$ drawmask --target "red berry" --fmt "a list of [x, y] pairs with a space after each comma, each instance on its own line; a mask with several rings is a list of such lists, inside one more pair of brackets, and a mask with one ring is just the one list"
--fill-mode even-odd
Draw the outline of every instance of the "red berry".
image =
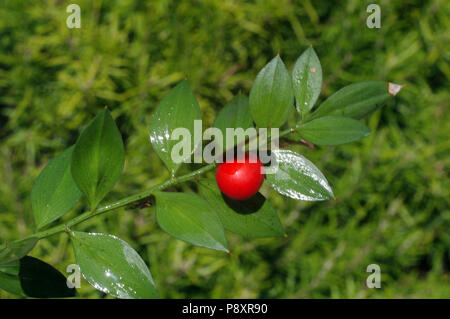
[[264, 179], [263, 170], [263, 166], [259, 159], [250, 159], [247, 153], [244, 160], [233, 159], [233, 161], [220, 164], [217, 169], [216, 176], [216, 180], [219, 188], [224, 194], [232, 199], [239, 200], [248, 199], [257, 193], [262, 184]]

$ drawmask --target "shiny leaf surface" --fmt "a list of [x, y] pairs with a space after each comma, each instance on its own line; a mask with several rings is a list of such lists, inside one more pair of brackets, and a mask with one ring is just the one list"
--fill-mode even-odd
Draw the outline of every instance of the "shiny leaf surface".
[[210, 205], [203, 199], [199, 196], [194, 194], [169, 192], [155, 192], [156, 202], [156, 218], [159, 225], [164, 231], [176, 238], [198, 246], [224, 251], [228, 251], [226, 239], [223, 226], [219, 218]]
[[314, 119], [328, 115], [335, 115], [348, 117], [356, 119], [360, 119], [369, 114], [384, 104], [389, 99], [393, 97], [388, 91], [388, 83], [383, 81], [365, 81], [367, 82], [362, 82], [351, 84], [339, 90], [324, 101], [307, 119], [309, 120]]
[[31, 198], [32, 210], [37, 229], [42, 228], [60, 217], [69, 211], [79, 200], [82, 194], [72, 177], [70, 167], [71, 157], [74, 147], [72, 146], [48, 163], [36, 180], [31, 191]]
[[304, 124], [299, 124], [296, 129], [304, 139], [314, 144], [319, 145], [331, 146], [343, 144], [351, 142], [367, 136], [370, 134], [370, 130], [362, 123], [354, 119], [338, 116], [326, 116], [311, 121]]
[[0, 265], [7, 264], [16, 260], [18, 260], [27, 255], [31, 251], [38, 241], [40, 239], [33, 237], [27, 238], [22, 240], [10, 242], [5, 243], [3, 247], [0, 251]]
[[297, 111], [303, 116], [309, 112], [313, 107], [319, 96], [322, 86], [322, 68], [318, 57], [312, 47], [305, 50], [295, 63], [292, 75], [292, 79]]
[[234, 146], [244, 142], [245, 138], [240, 138], [236, 137], [233, 139], [228, 139], [226, 131], [227, 128], [242, 128], [244, 131], [249, 128], [253, 126], [253, 120], [250, 111], [249, 106], [248, 99], [245, 95], [239, 94], [232, 99], [219, 113], [214, 123], [214, 127], [215, 127], [221, 130], [223, 137], [223, 141], [218, 141], [218, 144], [223, 151], [228, 150]]
[[150, 272], [144, 261], [131, 246], [121, 239], [111, 235], [106, 234], [71, 231], [70, 234], [74, 249], [76, 262], [80, 267], [81, 272], [86, 279], [94, 288], [118, 298], [157, 298], [158, 294]]
[[278, 166], [275, 174], [267, 174], [266, 178], [273, 188], [281, 194], [298, 200], [313, 201], [331, 199], [335, 196], [325, 177], [315, 165], [307, 159], [301, 155], [289, 150], [273, 150], [272, 154]]
[[259, 193], [247, 200], [236, 201], [228, 198], [221, 193], [214, 179], [203, 179], [199, 181], [199, 190], [202, 197], [205, 198], [218, 214], [222, 223], [226, 229], [232, 232], [248, 238], [276, 237], [285, 235], [283, 228], [276, 212], [272, 205]]
[[79, 189], [84, 193], [87, 198], [92, 212], [96, 208], [98, 204], [113, 187], [121, 175], [124, 165], [124, 147], [121, 135], [117, 127], [108, 110], [104, 108], [83, 131], [77, 141], [72, 156], [71, 169], [72, 175]]
[[[149, 129], [151, 142], [155, 151], [173, 176], [181, 164], [181, 162], [190, 157], [195, 148], [194, 133], [194, 120], [201, 120], [200, 108], [194, 94], [190, 88], [187, 81], [183, 80], [163, 98], [157, 107], [150, 121]], [[171, 138], [172, 134], [175, 129], [179, 130], [185, 128], [190, 134], [190, 152], [183, 153], [180, 157], [180, 162], [175, 162], [171, 155], [174, 146], [181, 141], [179, 135], [174, 139]]]
[[292, 85], [291, 77], [280, 57], [276, 56], [260, 71], [256, 78], [250, 93], [249, 100], [250, 111], [256, 125], [263, 128], [276, 128], [285, 123], [293, 108], [294, 100], [294, 95]]

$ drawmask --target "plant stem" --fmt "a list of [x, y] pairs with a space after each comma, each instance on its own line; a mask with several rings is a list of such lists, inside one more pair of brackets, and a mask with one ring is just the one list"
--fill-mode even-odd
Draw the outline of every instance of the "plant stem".
[[[87, 211], [65, 223], [53, 227], [46, 230], [35, 233], [20, 240], [36, 237], [35, 238], [41, 239], [66, 231], [66, 229], [72, 227], [96, 216], [103, 214], [112, 210], [126, 206], [137, 202], [149, 196], [156, 191], [159, 191], [178, 184], [184, 182], [191, 180], [202, 174], [215, 168], [217, 163], [211, 163], [197, 170], [179, 177], [174, 177], [161, 183], [156, 185], [145, 191], [137, 194], [126, 197], [115, 202], [98, 208], [93, 212]], [[290, 128], [279, 133], [277, 137], [279, 138], [293, 132], [294, 129]], [[4, 245], [0, 245], [0, 250], [6, 246]], [[271, 139], [270, 134], [267, 138]]]
[[[185, 175], [179, 177], [175, 177], [165, 181], [165, 182], [158, 184], [143, 192], [133, 195], [127, 197], [110, 204], [108, 204], [97, 209], [93, 212], [85, 212], [69, 221], [66, 223], [55, 226], [47, 230], [35, 233], [23, 239], [35, 237], [41, 239], [65, 231], [67, 227], [72, 227], [91, 218], [105, 213], [112, 210], [129, 205], [150, 196], [150, 195], [156, 191], [160, 191], [177, 184], [191, 180], [200, 175], [215, 168], [217, 163], [212, 163], [197, 170]], [[0, 250], [2, 249], [4, 245], [0, 245]]]

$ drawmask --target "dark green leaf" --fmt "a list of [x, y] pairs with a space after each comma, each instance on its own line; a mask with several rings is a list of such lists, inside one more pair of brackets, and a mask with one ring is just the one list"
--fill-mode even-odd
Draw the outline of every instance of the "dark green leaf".
[[36, 298], [55, 298], [74, 297], [77, 291], [73, 288], [68, 288], [66, 278], [57, 270], [48, 264], [34, 257], [26, 256], [20, 260], [19, 270], [18, 274], [13, 275], [0, 272], [0, 288], [12, 293], [18, 295]]
[[[241, 94], [239, 94], [232, 99], [219, 113], [214, 123], [214, 127], [220, 129], [223, 135], [223, 144], [222, 141], [218, 141], [218, 145], [219, 144], [222, 150], [228, 150], [234, 146], [240, 143], [244, 142], [244, 139], [236, 137], [232, 140], [227, 138], [226, 129], [229, 128], [234, 129], [241, 128], [245, 130], [253, 126], [253, 120], [250, 111], [247, 97]], [[226, 146], [225, 147], [221, 147], [222, 145]]]
[[39, 239], [35, 237], [30, 237], [32, 238], [28, 238], [16, 241], [4, 243], [4, 247], [0, 249], [0, 264], [7, 264], [13, 261], [20, 259], [29, 253], [33, 248]]
[[[150, 139], [154, 149], [171, 173], [174, 176], [182, 162], [189, 158], [194, 150], [197, 143], [194, 139], [194, 120], [201, 120], [200, 108], [194, 94], [190, 88], [188, 82], [183, 80], [163, 98], [157, 107], [150, 121], [149, 131], [150, 133]], [[172, 133], [175, 129], [180, 129], [185, 128], [190, 134], [190, 152], [183, 153], [179, 162], [174, 161], [172, 154], [172, 150], [175, 145], [180, 142], [178, 139], [171, 139]]]
[[156, 202], [156, 218], [158, 223], [162, 229], [174, 237], [195, 245], [224, 251], [228, 251], [224, 229], [219, 218], [208, 203], [203, 199], [195, 194], [168, 192], [155, 192]]
[[303, 52], [296, 62], [292, 74], [292, 79], [297, 111], [303, 116], [307, 114], [313, 107], [320, 93], [322, 86], [322, 70], [320, 62], [313, 48], [311, 46]]
[[296, 129], [304, 139], [314, 144], [329, 146], [344, 144], [354, 141], [369, 135], [371, 131], [362, 123], [353, 119], [340, 116], [326, 116], [311, 121], [304, 124], [299, 124]]
[[37, 228], [39, 229], [47, 225], [60, 217], [70, 210], [79, 200], [82, 194], [73, 179], [70, 168], [71, 157], [74, 147], [72, 146], [51, 161], [47, 165], [40, 174], [33, 186], [31, 193], [31, 199], [32, 209]]
[[294, 96], [291, 78], [283, 62], [279, 56], [276, 56], [260, 71], [256, 78], [250, 93], [249, 100], [249, 105], [252, 116], [257, 126], [263, 128], [276, 128], [285, 123], [293, 108]]
[[273, 188], [281, 194], [296, 199], [310, 201], [332, 199], [334, 195], [331, 188], [328, 184], [327, 180], [317, 167], [307, 159], [301, 155], [289, 150], [273, 150], [272, 155], [278, 166], [274, 174], [266, 174], [266, 178]]
[[308, 120], [314, 119], [328, 115], [336, 115], [359, 119], [369, 114], [385, 103], [388, 99], [393, 97], [398, 92], [389, 92], [389, 86], [394, 84], [381, 81], [368, 81], [351, 84], [341, 89], [332, 95], [321, 104], [307, 119]]
[[75, 146], [72, 156], [71, 169], [72, 175], [78, 187], [87, 196], [92, 212], [96, 208], [98, 204], [113, 187], [117, 181], [121, 174], [124, 166], [124, 145], [119, 131], [108, 110], [104, 108], [84, 130], [81, 134]]
[[72, 230], [70, 233], [74, 249], [76, 262], [80, 267], [81, 272], [86, 279], [94, 288], [118, 298], [157, 298], [158, 294], [150, 272], [145, 263], [135, 250], [123, 240], [114, 236], [106, 234], [77, 232]]
[[257, 238], [282, 236], [285, 234], [283, 228], [276, 212], [268, 200], [267, 200], [259, 193], [247, 200], [236, 201], [228, 198], [221, 193], [214, 179], [203, 179], [199, 181], [199, 189], [201, 196], [205, 198], [218, 214], [222, 223], [226, 229], [232, 232], [248, 238]]

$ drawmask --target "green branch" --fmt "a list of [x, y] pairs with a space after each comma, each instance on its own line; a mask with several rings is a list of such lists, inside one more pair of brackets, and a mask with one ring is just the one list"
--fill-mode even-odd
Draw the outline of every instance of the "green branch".
[[[130, 205], [150, 196], [153, 192], [163, 190], [167, 188], [193, 179], [202, 174], [215, 168], [217, 163], [212, 163], [192, 172], [178, 177], [174, 177], [159, 184], [158, 184], [143, 192], [123, 198], [113, 203], [102, 206], [98, 208], [93, 212], [87, 211], [65, 223], [60, 224], [46, 230], [35, 233], [20, 240], [26, 239], [34, 237], [41, 239], [66, 231], [66, 229], [74, 226], [94, 217], [116, 209]], [[282, 137], [292, 132], [295, 129], [288, 129], [279, 133], [278, 138]], [[0, 250], [4, 248], [5, 244], [0, 245]], [[269, 135], [268, 139], [272, 139]]]

